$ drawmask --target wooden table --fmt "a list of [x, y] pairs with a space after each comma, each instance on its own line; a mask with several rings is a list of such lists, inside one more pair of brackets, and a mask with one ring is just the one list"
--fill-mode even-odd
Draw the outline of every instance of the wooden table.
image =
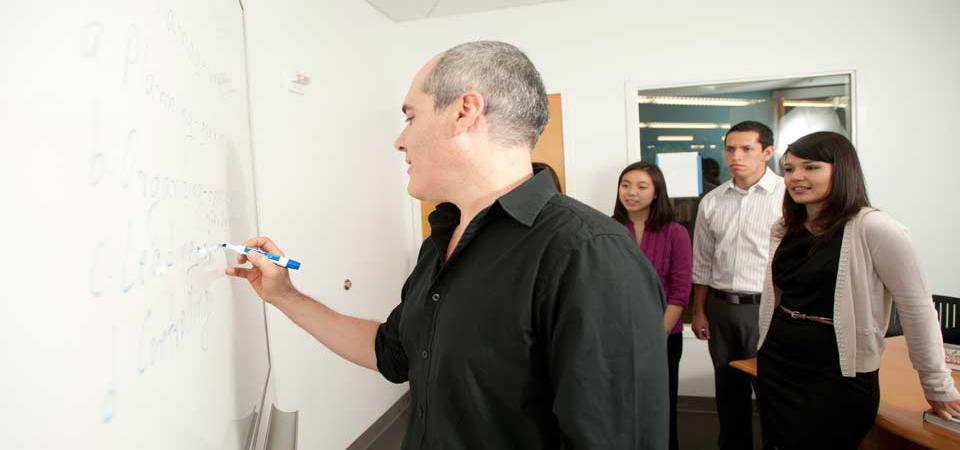
[[[881, 399], [874, 429], [868, 434], [863, 443], [862, 449], [910, 449], [915, 448], [960, 449], [960, 435], [939, 428], [923, 422], [922, 412], [930, 407], [924, 398], [917, 373], [912, 367], [907, 355], [906, 341], [903, 336], [887, 338], [879, 376]], [[756, 376], [756, 358], [734, 361], [729, 364], [737, 369]], [[960, 372], [953, 371], [952, 375], [956, 384], [960, 387]]]

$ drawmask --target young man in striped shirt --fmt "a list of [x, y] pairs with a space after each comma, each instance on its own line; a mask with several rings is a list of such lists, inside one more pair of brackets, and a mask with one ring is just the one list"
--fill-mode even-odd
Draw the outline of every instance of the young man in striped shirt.
[[695, 226], [693, 251], [694, 315], [692, 326], [695, 335], [702, 340], [707, 340], [715, 371], [716, 402], [720, 425], [719, 443], [721, 450], [736, 449], [752, 449], [752, 420], [751, 381], [749, 376], [730, 367], [729, 362], [756, 356], [758, 337], [758, 315], [761, 291], [767, 262], [771, 227], [780, 217], [785, 190], [783, 180], [766, 166], [774, 153], [772, 130], [759, 122], [745, 121], [735, 125], [726, 133], [724, 159], [733, 178], [707, 194], [700, 203]]

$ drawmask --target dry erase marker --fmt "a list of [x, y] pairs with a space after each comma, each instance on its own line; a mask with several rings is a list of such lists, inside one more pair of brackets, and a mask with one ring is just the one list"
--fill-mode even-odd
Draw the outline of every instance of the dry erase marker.
[[224, 243], [223, 242], [222, 247], [246, 255], [251, 252], [255, 252], [260, 254], [276, 265], [286, 268], [296, 270], [300, 268], [300, 262], [284, 257], [265, 252], [261, 250], [244, 246]]

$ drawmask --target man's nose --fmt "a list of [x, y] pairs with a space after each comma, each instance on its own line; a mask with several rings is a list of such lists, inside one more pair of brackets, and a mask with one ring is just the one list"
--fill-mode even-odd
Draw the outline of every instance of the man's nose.
[[405, 152], [406, 150], [404, 140], [404, 133], [399, 134], [393, 143], [394, 148], [398, 151]]

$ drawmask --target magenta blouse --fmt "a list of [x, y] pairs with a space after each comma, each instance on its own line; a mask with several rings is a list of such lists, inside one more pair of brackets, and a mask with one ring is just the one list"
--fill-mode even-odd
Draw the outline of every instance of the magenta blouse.
[[[692, 248], [688, 232], [683, 226], [676, 222], [672, 222], [658, 231], [644, 230], [640, 248], [657, 272], [668, 304], [675, 305], [685, 308], [688, 304], [692, 287]], [[635, 240], [635, 230], [633, 222], [628, 222], [624, 224]], [[677, 322], [670, 334], [682, 332], [682, 319]]]

